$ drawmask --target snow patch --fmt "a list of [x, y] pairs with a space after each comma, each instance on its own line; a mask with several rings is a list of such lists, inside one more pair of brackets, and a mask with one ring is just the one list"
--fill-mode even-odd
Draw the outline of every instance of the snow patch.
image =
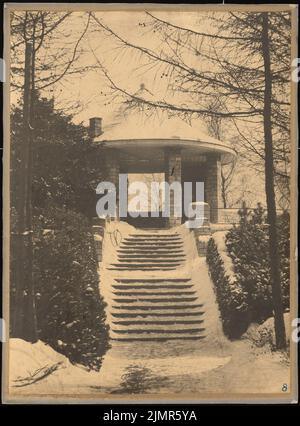
[[172, 381], [177, 378], [182, 378], [190, 374], [194, 378], [203, 374], [204, 373], [224, 366], [230, 362], [232, 356], [194, 356], [190, 355], [184, 356], [170, 356], [162, 358], [155, 358], [151, 357], [147, 358], [137, 358], [133, 359], [121, 358], [115, 358], [108, 353], [105, 360], [105, 363], [101, 372], [101, 385], [105, 388], [118, 388], [120, 385], [120, 378], [122, 378], [132, 370], [135, 371], [143, 371], [145, 368], [150, 373], [152, 378], [164, 376], [168, 378], [168, 380]]
[[[275, 346], [275, 338], [274, 321], [274, 317], [267, 318], [262, 324], [252, 323], [246, 332], [242, 337], [250, 340], [255, 343], [256, 346], [261, 347], [268, 345]], [[291, 329], [290, 312], [285, 312], [284, 314], [284, 318], [285, 328], [287, 341], [288, 343], [290, 339]]]
[[[48, 345], [41, 341], [34, 343], [35, 344], [16, 338], [9, 339], [9, 380], [10, 394], [14, 395], [27, 394], [34, 392], [38, 389], [38, 393], [43, 394], [59, 393], [68, 388], [78, 389], [84, 385], [89, 386], [95, 385], [99, 383], [99, 373], [94, 371], [88, 372], [84, 366], [71, 364], [67, 357], [57, 352]], [[44, 374], [50, 370], [50, 374]]]

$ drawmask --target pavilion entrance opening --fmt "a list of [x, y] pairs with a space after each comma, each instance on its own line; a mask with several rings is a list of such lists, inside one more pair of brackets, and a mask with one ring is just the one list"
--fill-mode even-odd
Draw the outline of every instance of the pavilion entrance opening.
[[166, 177], [164, 172], [145, 173], [127, 173], [128, 192], [127, 196], [128, 204], [128, 211], [126, 221], [138, 228], [166, 228], [168, 224], [168, 218], [163, 217], [163, 211], [165, 203], [165, 196], [162, 183], [165, 181]]

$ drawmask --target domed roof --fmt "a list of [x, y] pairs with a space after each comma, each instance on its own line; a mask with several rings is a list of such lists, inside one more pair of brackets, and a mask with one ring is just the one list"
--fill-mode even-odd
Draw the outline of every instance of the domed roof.
[[170, 147], [175, 146], [201, 153], [214, 152], [221, 154], [222, 162], [230, 162], [235, 155], [235, 152], [229, 144], [205, 134], [199, 124], [195, 124], [195, 120], [191, 125], [176, 117], [160, 117], [156, 115], [147, 116], [139, 114], [129, 114], [125, 115], [118, 114], [118, 117], [111, 123], [105, 126], [105, 122], [102, 131], [102, 135], [95, 138], [94, 141], [111, 148], [119, 148], [126, 149], [126, 147], [131, 148], [135, 146], [141, 147], [142, 143], [146, 147]]

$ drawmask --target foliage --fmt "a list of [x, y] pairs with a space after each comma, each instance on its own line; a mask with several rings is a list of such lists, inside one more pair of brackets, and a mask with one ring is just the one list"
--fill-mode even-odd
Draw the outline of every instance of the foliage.
[[[237, 279], [247, 295], [247, 302], [250, 318], [252, 322], [260, 322], [273, 315], [272, 294], [272, 290], [270, 280], [270, 262], [268, 232], [268, 226], [265, 222], [265, 211], [259, 204], [251, 215], [245, 206], [240, 210], [240, 224], [232, 228], [228, 233], [226, 239], [226, 243], [229, 254], [232, 258]], [[289, 267], [287, 263], [289, 260], [288, 252], [289, 238], [289, 223], [288, 216], [279, 218], [278, 222], [280, 254], [280, 274], [284, 303], [284, 307], [288, 308], [289, 290]]]
[[240, 211], [240, 224], [228, 232], [226, 239], [226, 244], [230, 255], [233, 261], [235, 271], [237, 278], [245, 293], [250, 316], [254, 320], [262, 320], [272, 315], [272, 305], [270, 301], [271, 296], [270, 275], [268, 253], [268, 237], [264, 225], [260, 223], [261, 217], [261, 212], [257, 212], [253, 220], [246, 208]]
[[[262, 322], [273, 315], [272, 292], [270, 280], [269, 253], [268, 228], [265, 222], [265, 211], [259, 203], [252, 213], [243, 205], [239, 212], [240, 220], [238, 225], [233, 227], [226, 235], [226, 246], [233, 263], [236, 281], [232, 284], [226, 273], [223, 262], [213, 239], [209, 240], [207, 255], [207, 259], [211, 276], [215, 286], [217, 299], [221, 313], [224, 331], [229, 337], [239, 337], [251, 322]], [[289, 304], [289, 217], [287, 212], [278, 217], [278, 242], [280, 258], [280, 275], [284, 308], [288, 310]]]
[[[37, 99], [35, 103], [35, 114], [33, 134], [33, 171], [32, 202], [34, 207], [45, 208], [53, 203], [84, 214], [90, 217], [95, 215], [96, 200], [95, 195], [95, 189], [101, 177], [102, 162], [98, 155], [95, 147], [88, 136], [86, 128], [81, 125], [77, 125], [72, 122], [72, 116], [54, 110], [53, 102], [46, 99]], [[11, 164], [12, 171], [11, 175], [12, 181], [12, 202], [14, 206], [16, 202], [15, 181], [19, 158], [19, 150], [22, 143], [22, 109], [18, 107], [13, 110], [11, 120], [11, 155], [12, 159]]]
[[224, 333], [230, 338], [238, 338], [246, 331], [248, 323], [247, 314], [247, 306], [245, 300], [245, 294], [238, 282], [232, 282], [226, 272], [215, 241], [211, 238], [208, 243], [207, 252], [207, 260], [211, 277], [215, 287], [217, 301], [220, 309]]
[[[72, 362], [77, 362], [96, 370], [100, 368], [101, 358], [107, 347], [108, 338], [105, 317], [104, 303], [99, 293], [99, 278], [97, 272], [97, 261], [89, 218], [95, 215], [95, 191], [97, 179], [101, 179], [101, 161], [95, 153], [95, 148], [90, 141], [85, 128], [72, 122], [72, 117], [54, 110], [53, 102], [43, 99], [36, 99], [32, 146], [33, 160], [32, 192], [33, 222], [33, 272], [37, 315], [38, 337], [58, 351], [69, 357]], [[19, 150], [22, 143], [22, 110], [19, 106], [13, 110], [11, 120], [11, 229], [15, 235], [17, 221], [16, 204], [17, 171], [20, 157]], [[11, 239], [10, 309], [12, 313], [19, 308], [16, 303], [16, 270], [18, 263], [16, 247], [20, 242], [17, 237]]]
[[66, 355], [71, 361], [80, 363], [94, 369], [99, 369], [101, 357], [107, 348], [107, 328], [105, 324], [104, 303], [99, 293], [96, 255], [94, 247], [93, 236], [87, 219], [80, 214], [54, 207], [49, 211], [39, 210], [36, 214], [34, 240], [34, 269], [36, 300], [39, 338], [43, 341], [50, 344], [54, 349]]
[[283, 214], [278, 217], [278, 243], [280, 258], [281, 284], [282, 288], [283, 304], [285, 308], [289, 307], [290, 287], [290, 218], [288, 213], [284, 212]]

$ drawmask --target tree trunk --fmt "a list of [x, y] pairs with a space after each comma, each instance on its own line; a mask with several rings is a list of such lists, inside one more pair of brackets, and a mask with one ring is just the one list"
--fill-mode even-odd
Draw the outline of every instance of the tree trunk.
[[16, 249], [16, 295], [13, 308], [12, 331], [13, 337], [21, 338], [27, 341], [33, 342], [37, 342], [37, 332], [32, 270], [32, 253], [33, 247], [32, 243], [31, 204], [31, 169], [32, 165], [31, 156], [31, 129], [30, 122], [32, 99], [32, 45], [26, 42], [25, 53], [24, 86], [23, 109], [23, 123], [24, 135], [20, 150], [20, 164], [18, 172], [17, 203], [17, 232], [16, 236], [17, 240]]
[[272, 295], [274, 314], [276, 345], [278, 349], [286, 348], [286, 340], [283, 311], [280, 276], [280, 264], [278, 251], [276, 213], [276, 205], [274, 185], [274, 170], [273, 147], [272, 133], [271, 114], [272, 80], [270, 56], [269, 37], [269, 31], [268, 12], [262, 13], [262, 46], [264, 65], [265, 86], [264, 97], [264, 130], [265, 152], [265, 188], [268, 214], [267, 219], [269, 227], [269, 246], [270, 270], [272, 289]]
[[225, 210], [227, 207], [227, 197], [225, 185], [226, 185], [226, 179], [223, 173], [222, 168], [221, 169], [221, 198], [222, 196], [223, 206]]

